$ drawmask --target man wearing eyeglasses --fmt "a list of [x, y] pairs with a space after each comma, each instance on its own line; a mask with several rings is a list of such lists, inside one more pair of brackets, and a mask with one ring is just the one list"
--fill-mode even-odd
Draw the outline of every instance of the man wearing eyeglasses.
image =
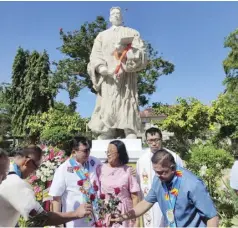
[[[145, 133], [146, 141], [149, 147], [145, 149], [144, 153], [139, 159], [137, 162], [137, 173], [141, 189], [141, 198], [143, 198], [148, 194], [149, 190], [150, 188], [151, 190], [152, 183], [155, 173], [152, 166], [151, 159], [154, 153], [162, 148], [162, 132], [157, 128], [153, 127], [148, 129], [147, 129]], [[164, 225], [163, 221], [164, 221], [162, 213], [160, 209], [159, 204], [154, 204], [152, 208], [147, 212], [144, 214], [143, 218], [144, 226], [147, 227], [164, 227]], [[183, 167], [183, 163], [181, 158], [175, 153], [167, 149], [166, 150], [172, 154], [175, 160], [176, 164], [180, 166], [181, 167]]]
[[42, 151], [39, 147], [32, 145], [18, 150], [14, 159], [10, 166], [10, 170], [7, 177], [0, 186], [0, 206], [1, 210], [0, 215], [0, 227], [15, 227], [21, 215], [27, 220], [27, 227], [42, 227], [48, 225], [60, 225], [72, 220], [78, 219], [91, 214], [92, 210], [92, 206], [88, 204], [80, 205], [76, 210], [65, 213], [46, 212], [35, 199], [35, 195], [33, 190], [29, 183], [24, 180], [27, 178], [38, 169], [41, 163], [42, 155]]
[[[96, 171], [99, 164], [101, 164], [100, 160], [90, 155], [90, 151], [91, 147], [90, 142], [84, 137], [74, 137], [70, 143], [70, 147], [71, 157], [62, 164], [59, 167], [55, 172], [52, 184], [50, 188], [49, 195], [53, 197], [53, 209], [56, 213], [60, 211], [67, 212], [73, 210], [83, 203], [88, 201], [86, 194], [80, 190], [79, 181], [82, 180], [81, 182], [83, 185], [82, 187], [86, 190], [91, 192], [94, 182], [96, 182], [98, 187], [98, 180]], [[66, 223], [66, 227], [86, 227], [91, 226], [92, 222], [87, 221], [84, 219], [80, 219]]]

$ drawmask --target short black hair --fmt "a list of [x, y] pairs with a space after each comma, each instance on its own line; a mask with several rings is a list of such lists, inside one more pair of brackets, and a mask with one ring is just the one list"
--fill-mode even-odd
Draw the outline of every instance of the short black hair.
[[91, 148], [91, 144], [92, 146], [90, 139], [89, 141], [86, 137], [80, 136], [75, 136], [70, 142], [70, 146], [69, 144], [70, 150], [71, 152], [76, 149], [79, 149], [77, 148], [81, 145], [80, 144], [86, 145], [84, 146], [89, 146], [89, 148]]
[[2, 160], [3, 159], [7, 159], [8, 158], [7, 154], [4, 150], [0, 148], [0, 159]]
[[161, 165], [166, 167], [169, 166], [171, 167], [171, 163], [172, 165], [172, 166], [176, 167], [176, 163], [174, 158], [172, 154], [165, 149], [162, 148], [162, 149], [157, 150], [153, 155], [151, 159], [151, 161], [153, 164], [157, 164], [160, 163]]
[[15, 152], [15, 156], [28, 157], [31, 155], [38, 157], [36, 158], [41, 158], [43, 154], [43, 153], [42, 149], [38, 146], [34, 145], [30, 145], [22, 148], [18, 148]]
[[123, 165], [127, 164], [129, 162], [129, 158], [125, 144], [120, 140], [114, 140], [110, 142], [109, 145], [112, 144], [116, 146], [119, 156], [120, 163]]
[[162, 133], [160, 129], [155, 127], [150, 127], [152, 128], [147, 129], [145, 133], [146, 140], [147, 138], [148, 133], [149, 134], [154, 135], [158, 133], [161, 139], [162, 139]]

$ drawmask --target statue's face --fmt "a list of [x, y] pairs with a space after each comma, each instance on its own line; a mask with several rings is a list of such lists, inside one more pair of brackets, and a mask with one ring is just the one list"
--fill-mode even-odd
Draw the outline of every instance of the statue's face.
[[118, 26], [122, 24], [122, 18], [121, 11], [118, 9], [113, 9], [110, 13], [110, 21], [112, 24], [113, 25]]

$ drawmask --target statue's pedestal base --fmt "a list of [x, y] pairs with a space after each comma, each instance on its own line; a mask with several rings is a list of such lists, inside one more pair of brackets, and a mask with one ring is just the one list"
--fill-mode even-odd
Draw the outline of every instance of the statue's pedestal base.
[[[138, 159], [143, 153], [142, 147], [142, 143], [141, 139], [120, 139], [120, 141], [122, 141], [125, 143], [129, 158], [129, 162], [136, 162]], [[107, 151], [109, 143], [113, 140], [93, 140], [92, 143], [91, 155], [98, 158], [103, 162], [107, 159], [106, 151]]]

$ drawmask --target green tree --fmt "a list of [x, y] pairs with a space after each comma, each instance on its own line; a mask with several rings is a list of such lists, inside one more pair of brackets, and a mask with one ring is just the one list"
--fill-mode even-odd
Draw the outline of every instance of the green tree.
[[61, 145], [70, 138], [77, 134], [86, 134], [87, 128], [88, 119], [81, 118], [79, 114], [75, 112], [72, 112], [71, 108], [66, 106], [62, 103], [56, 103], [54, 108], [50, 108], [47, 112], [41, 113], [34, 116], [31, 116], [27, 126], [30, 130], [30, 134], [39, 136], [38, 140], [42, 142], [46, 142], [48, 144]]
[[12, 122], [13, 134], [16, 135], [21, 135], [23, 131], [24, 116], [22, 114], [24, 111], [24, 105], [25, 107], [24, 98], [24, 90], [25, 78], [27, 73], [28, 65], [29, 51], [24, 51], [21, 47], [17, 49], [17, 53], [14, 60], [12, 72], [12, 82], [11, 89], [9, 92], [9, 96], [13, 115], [12, 118]]
[[226, 78], [224, 82], [227, 86], [227, 89], [232, 91], [233, 90], [237, 88], [238, 84], [238, 29], [236, 29], [236, 30], [228, 35], [225, 40], [224, 45], [225, 48], [230, 48], [230, 52], [229, 52], [227, 57], [223, 62], [223, 64], [224, 70], [226, 74]]
[[[87, 87], [94, 93], [96, 93], [92, 86], [92, 83], [89, 76], [87, 72], [87, 66], [92, 48], [94, 40], [99, 33], [107, 28], [108, 24], [102, 16], [98, 16], [95, 21], [89, 23], [87, 22], [82, 25], [80, 29], [74, 31], [65, 33], [61, 28], [60, 34], [63, 44], [59, 49], [67, 58], [61, 60], [57, 63], [53, 63], [56, 65], [55, 78], [55, 84], [57, 84], [59, 89], [65, 89], [69, 93], [70, 103], [77, 97], [79, 92], [82, 88]], [[153, 49], [151, 45], [148, 42], [147, 47], [149, 59], [149, 62], [146, 69], [140, 72], [138, 78], [138, 87], [139, 101], [141, 106], [148, 104], [148, 96], [154, 93], [156, 89], [155, 83], [161, 75], [168, 75], [174, 71], [174, 65], [168, 61], [164, 60], [161, 56], [158, 56], [158, 52]]]
[[1, 84], [0, 87], [0, 127], [0, 147], [4, 147], [3, 142], [4, 144], [4, 139], [6, 136], [11, 134], [11, 116], [10, 107], [11, 107], [7, 100], [6, 93], [6, 92], [8, 85]]
[[233, 153], [237, 153], [238, 147], [238, 119], [237, 115], [238, 111], [238, 29], [237, 29], [228, 35], [225, 40], [224, 45], [225, 48], [229, 48], [230, 50], [227, 57], [223, 62], [224, 72], [225, 70], [226, 77], [224, 81], [226, 88], [224, 93], [219, 95], [218, 99], [214, 102], [213, 106], [217, 111], [218, 113], [216, 117], [217, 121], [220, 125], [220, 130], [216, 136], [215, 140], [218, 142], [223, 139], [231, 139], [231, 148]]
[[192, 144], [198, 139], [206, 140], [209, 136], [208, 132], [214, 128], [213, 124], [215, 120], [216, 110], [212, 107], [203, 104], [198, 100], [194, 98], [189, 98], [188, 100], [181, 98], [177, 99], [177, 104], [173, 105], [164, 105], [160, 103], [154, 103], [153, 108], [156, 114], [164, 114], [168, 117], [163, 120], [155, 123], [162, 129], [174, 133], [174, 136], [168, 141], [169, 145], [168, 146], [181, 154], [183, 158], [188, 152]]
[[[30, 116], [47, 111], [53, 104], [53, 99], [55, 95], [55, 91], [52, 87], [52, 81], [50, 75], [50, 67], [49, 58], [45, 50], [42, 55], [36, 51], [33, 51], [30, 55], [29, 51], [25, 51], [21, 48], [19, 48], [13, 64], [12, 83], [9, 99], [13, 115], [12, 119], [13, 133], [16, 136], [31, 136], [27, 134], [29, 130], [26, 126]], [[35, 140], [34, 138], [31, 138], [31, 142]]]

